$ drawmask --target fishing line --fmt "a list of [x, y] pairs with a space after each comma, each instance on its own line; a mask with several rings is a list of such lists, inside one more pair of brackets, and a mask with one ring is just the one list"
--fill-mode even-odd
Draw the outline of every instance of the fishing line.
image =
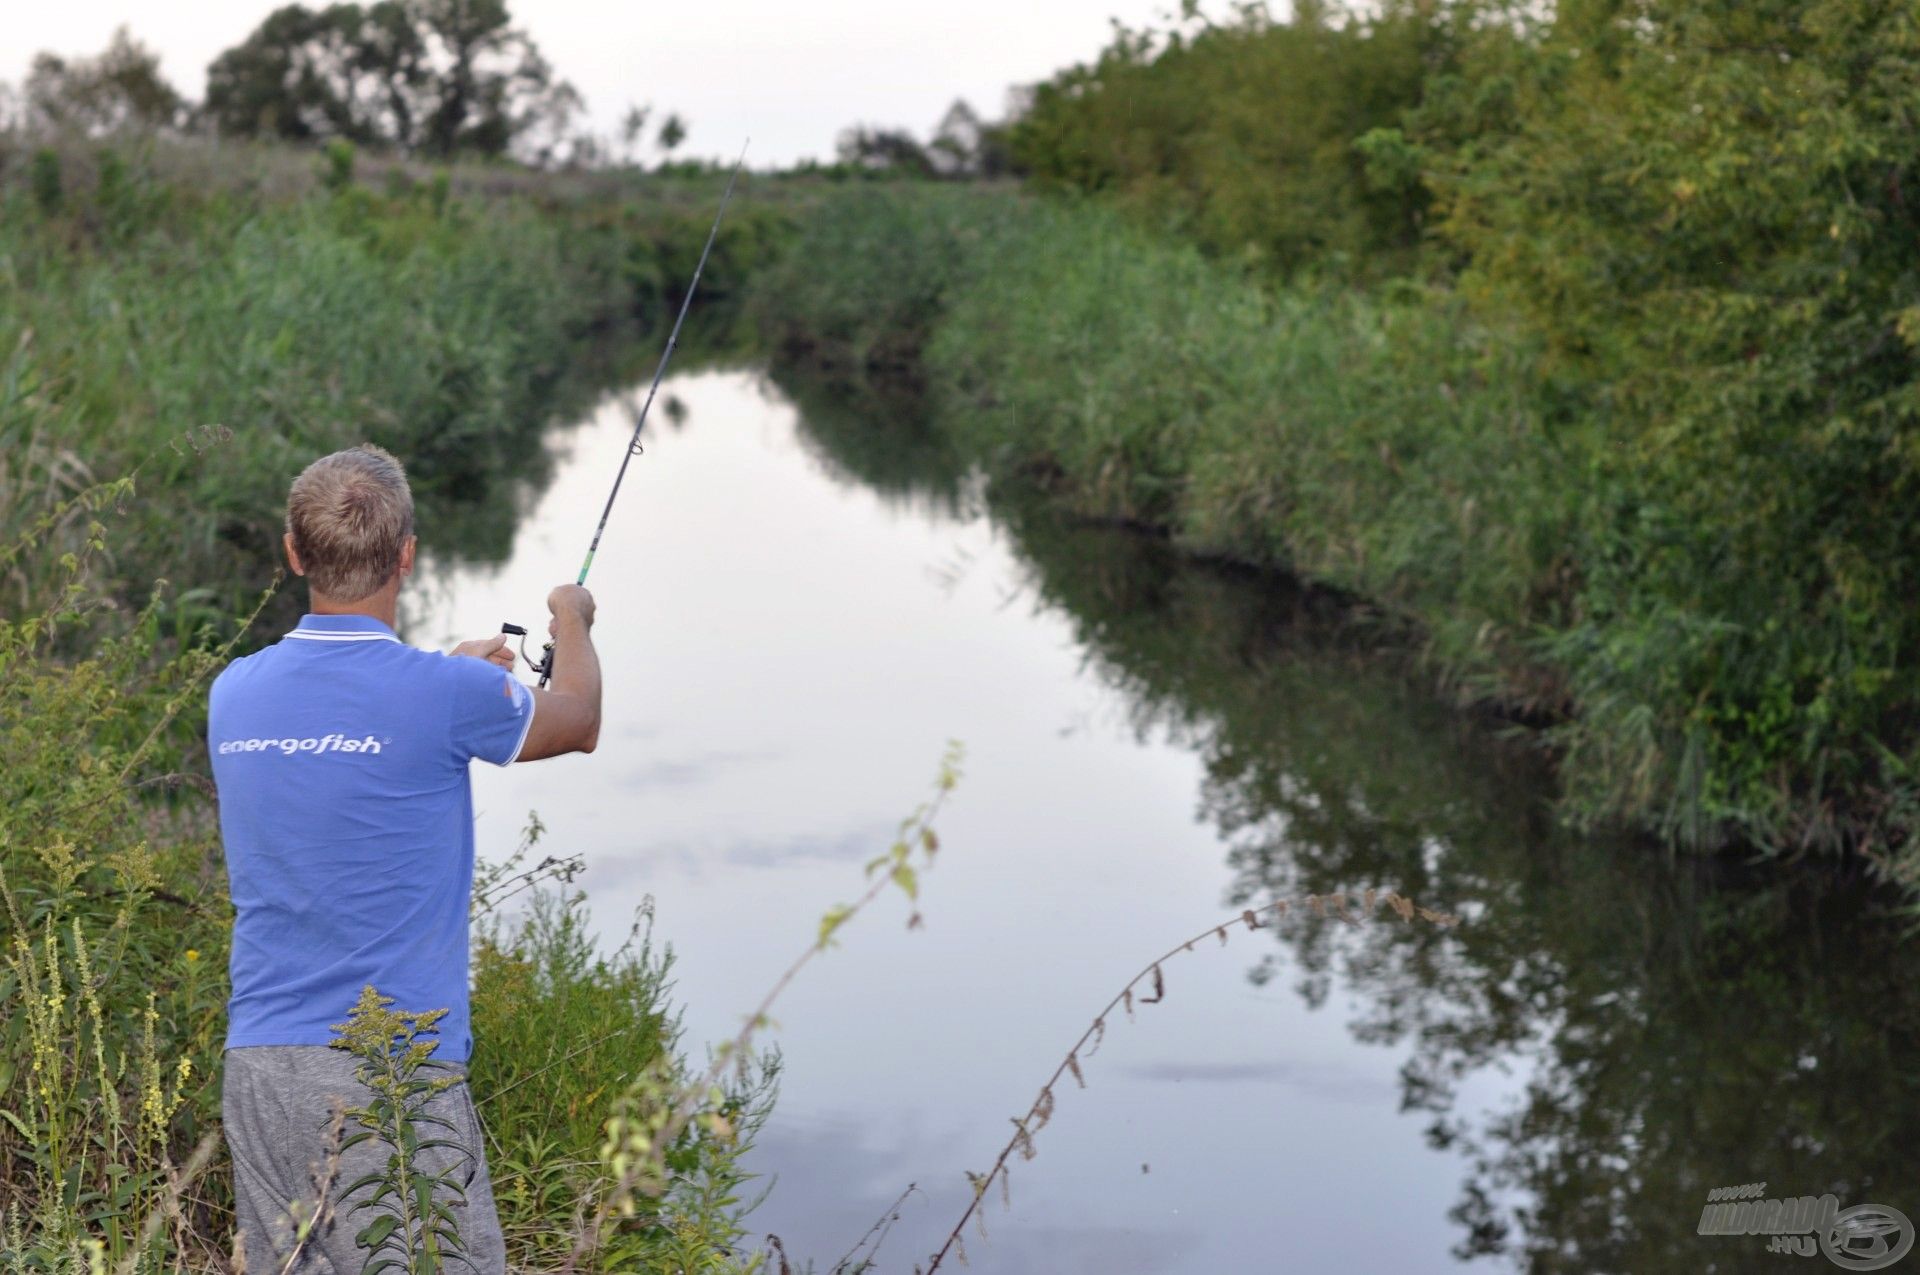
[[[743, 164], [748, 143], [744, 142], [726, 186], [715, 218], [656, 369], [589, 547], [575, 583], [584, 586], [629, 464], [634, 457], [643, 453], [641, 435], [647, 416], [677, 344], [680, 332]], [[520, 655], [539, 676], [538, 686], [547, 687], [553, 673], [554, 642], [544, 643], [542, 658], [537, 661], [525, 653], [526, 628], [505, 622], [502, 633], [520, 636]]]

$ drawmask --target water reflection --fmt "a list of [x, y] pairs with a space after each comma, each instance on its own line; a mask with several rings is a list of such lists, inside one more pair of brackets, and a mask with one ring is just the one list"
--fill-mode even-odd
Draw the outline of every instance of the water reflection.
[[[910, 401], [851, 401], [830, 387], [734, 372], [674, 378], [684, 417], [659, 429], [595, 565], [612, 722], [596, 755], [476, 775], [482, 849], [510, 846], [526, 808], [539, 808], [557, 852], [585, 851], [603, 916], [657, 893], [692, 1039], [726, 1036], [912, 804], [947, 736], [966, 739], [971, 758], [919, 932], [882, 920], [859, 930], [778, 1011], [787, 1072], [753, 1164], [779, 1181], [756, 1221], [825, 1269], [914, 1181], [882, 1269], [905, 1269], [937, 1245], [969, 1196], [960, 1170], [983, 1167], [1081, 1024], [1147, 956], [1223, 913], [1281, 895], [1389, 886], [1469, 919], [1450, 931], [1388, 922], [1353, 930], [1300, 916], [1275, 932], [1181, 958], [1167, 1002], [1104, 1044], [1086, 1091], [1064, 1094], [1034, 1166], [1015, 1165], [1012, 1212], [991, 1211], [975, 1263], [997, 1271], [1447, 1270], [1472, 1253], [1541, 1271], [1746, 1270], [1761, 1247], [1692, 1234], [1707, 1188], [1753, 1181], [1913, 1210], [1915, 960], [1855, 888], [1814, 873], [1758, 873], [1555, 832], [1540, 759], [1503, 745], [1355, 646], [1353, 614], [1319, 595], [1187, 560], [1141, 535], [1074, 525], [1004, 494], [988, 504]], [[551, 480], [498, 568], [444, 568], [412, 626], [416, 641], [450, 641], [519, 617], [576, 565], [630, 423], [614, 402], [558, 441]]]
[[[1431, 702], [1342, 642], [1337, 616], [1288, 588], [1180, 560], [1155, 541], [1069, 524], [1009, 501], [997, 510], [1035, 571], [1043, 599], [1066, 612], [1104, 678], [1127, 694], [1136, 729], [1187, 739], [1205, 761], [1201, 809], [1229, 846], [1235, 905], [1310, 892], [1390, 886], [1473, 919], [1453, 932], [1390, 924], [1354, 930], [1310, 917], [1280, 935], [1286, 957], [1254, 966], [1255, 983], [1285, 970], [1299, 996], [1317, 1004], [1337, 985], [1363, 1007], [1351, 1024], [1356, 1040], [1404, 1049], [1400, 1103], [1429, 1118], [1427, 1139], [1469, 1166], [1452, 1215], [1460, 1227], [1459, 1256], [1512, 1252], [1531, 1270], [1653, 1272], [1746, 1269], [1765, 1245], [1695, 1235], [1704, 1194], [1714, 1186], [1767, 1181], [1775, 1192], [1920, 1207], [1920, 1076], [1910, 1063], [1920, 1042], [1920, 957], [1861, 882], [1823, 869], [1760, 871], [1717, 860], [1670, 860], [1644, 847], [1560, 834], [1545, 815], [1540, 764]], [[1471, 1119], [1454, 1106], [1463, 1077], [1524, 1062], [1532, 1071], [1522, 1096], [1492, 1118]]]
[[782, 368], [769, 381], [797, 408], [801, 425], [797, 439], [834, 480], [861, 484], [898, 507], [938, 518], [959, 518], [979, 512], [981, 486], [967, 464], [928, 419], [925, 404], [911, 389], [836, 379]]
[[[671, 318], [670, 312], [649, 322], [625, 321], [583, 338], [568, 363], [535, 373], [544, 412], [522, 422], [522, 432], [506, 437], [471, 438], [454, 429], [424, 440], [404, 458], [416, 501], [422, 548], [443, 566], [498, 567], [511, 557], [518, 527], [549, 489], [562, 456], [547, 445], [552, 435], [591, 417], [610, 400], [636, 406], [650, 377]], [[751, 348], [738, 306], [715, 303], [690, 310], [675, 362], [682, 373], [737, 364]], [[677, 428], [676, 407], [669, 394], [656, 405], [650, 428]]]

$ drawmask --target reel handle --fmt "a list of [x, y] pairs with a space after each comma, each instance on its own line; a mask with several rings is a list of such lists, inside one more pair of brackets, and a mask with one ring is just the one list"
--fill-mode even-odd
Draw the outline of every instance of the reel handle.
[[542, 657], [537, 661], [527, 654], [524, 643], [528, 632], [524, 627], [509, 622], [502, 625], [501, 629], [502, 633], [520, 637], [519, 650], [521, 657], [538, 676], [538, 688], [546, 689], [552, 677], [554, 661], [554, 643], [550, 641], [544, 644]]

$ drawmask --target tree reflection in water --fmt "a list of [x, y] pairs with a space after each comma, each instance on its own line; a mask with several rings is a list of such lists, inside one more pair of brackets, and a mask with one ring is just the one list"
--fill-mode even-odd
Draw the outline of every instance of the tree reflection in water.
[[[1831, 864], [1753, 867], [1725, 859], [1673, 858], [1642, 844], [1563, 832], [1549, 815], [1550, 779], [1540, 760], [1421, 691], [1417, 680], [1356, 649], [1342, 609], [1317, 596], [1184, 559], [1160, 541], [1082, 526], [1001, 502], [1043, 599], [1067, 612], [1106, 679], [1127, 694], [1136, 731], [1164, 731], [1188, 742], [1206, 761], [1201, 807], [1230, 848], [1234, 907], [1306, 892], [1392, 887], [1468, 919], [1461, 927], [1347, 926], [1309, 916], [1276, 932], [1286, 951], [1249, 972], [1257, 983], [1287, 968], [1302, 996], [1318, 1003], [1336, 983], [1367, 1007], [1351, 1029], [1359, 1040], [1404, 1048], [1402, 1108], [1429, 1114], [1429, 1144], [1463, 1158], [1459, 1256], [1512, 1252], [1528, 1270], [1665, 1272], [1741, 1268], [1767, 1242], [1694, 1233], [1710, 1188], [1765, 1180], [1775, 1195], [1835, 1193], [1845, 1204], [1920, 1206], [1920, 1074], [1910, 1064], [1920, 1043], [1920, 959], [1882, 897]], [[1478, 1121], [1454, 1109], [1462, 1079], [1503, 1061], [1532, 1070], [1522, 1103]]]
[[[1318, 1004], [1337, 986], [1365, 1008], [1350, 1029], [1359, 1040], [1403, 1049], [1402, 1108], [1428, 1116], [1428, 1143], [1466, 1166], [1456, 1207], [1460, 1257], [1502, 1254], [1530, 1271], [1640, 1273], [1745, 1269], [1763, 1259], [1767, 1239], [1695, 1234], [1710, 1188], [1763, 1181], [1775, 1195], [1835, 1194], [1841, 1201], [1920, 1209], [1920, 951], [1904, 941], [1890, 902], [1847, 869], [1673, 857], [1641, 843], [1561, 831], [1550, 814], [1551, 776], [1542, 759], [1426, 691], [1403, 657], [1383, 657], [1354, 630], [1371, 622], [1326, 596], [1237, 569], [1194, 562], [1149, 536], [1071, 523], [1033, 501], [1001, 495], [993, 507], [1031, 571], [1031, 592], [1069, 617], [1098, 675], [1125, 694], [1134, 731], [1182, 741], [1205, 761], [1201, 808], [1228, 848], [1234, 909], [1289, 895], [1392, 888], [1467, 919], [1454, 929], [1384, 923], [1354, 928], [1307, 916], [1274, 931], [1282, 947], [1248, 972], [1259, 983], [1287, 970], [1299, 995]], [[902, 402], [875, 411], [782, 372], [776, 379], [803, 407], [803, 429], [826, 463], [898, 500], [958, 509], [970, 490], [965, 468]], [[1457, 1109], [1465, 1079], [1501, 1064], [1531, 1077], [1518, 1104], [1490, 1114]]]

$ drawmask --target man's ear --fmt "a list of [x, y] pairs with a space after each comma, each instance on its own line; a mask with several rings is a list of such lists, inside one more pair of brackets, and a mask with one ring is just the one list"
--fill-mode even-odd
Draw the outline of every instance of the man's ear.
[[305, 571], [295, 550], [291, 533], [283, 533], [283, 545], [286, 558], [292, 573], [297, 576], [305, 576]]
[[417, 545], [417, 536], [409, 535], [403, 544], [399, 561], [399, 574], [403, 577], [410, 574], [414, 568]]

